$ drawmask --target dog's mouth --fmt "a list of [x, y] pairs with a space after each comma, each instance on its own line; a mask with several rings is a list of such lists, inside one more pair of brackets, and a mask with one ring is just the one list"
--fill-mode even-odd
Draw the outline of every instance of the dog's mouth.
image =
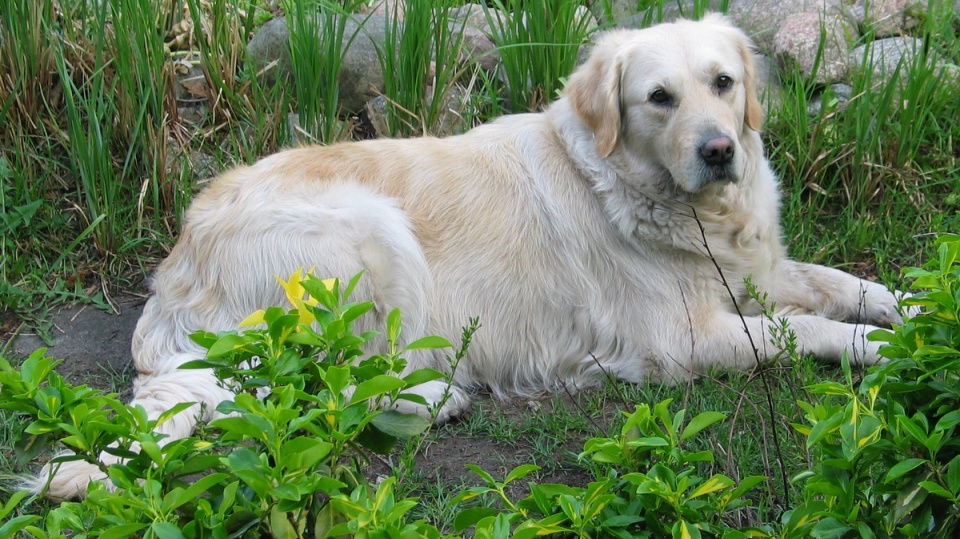
[[691, 193], [696, 193], [713, 186], [721, 186], [727, 184], [739, 182], [741, 175], [736, 166], [732, 163], [721, 166], [705, 166], [701, 163], [695, 163], [693, 167], [689, 167], [685, 170], [677, 171], [681, 174], [672, 174], [675, 183], [684, 190]]
[[703, 187], [715, 183], [736, 183], [740, 180], [739, 176], [732, 165], [729, 165], [721, 167], [706, 167], [701, 175], [701, 186]]

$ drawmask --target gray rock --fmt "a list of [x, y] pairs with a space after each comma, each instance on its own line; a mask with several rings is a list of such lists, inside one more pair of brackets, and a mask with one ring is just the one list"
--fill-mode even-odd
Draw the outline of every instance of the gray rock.
[[848, 59], [851, 70], [860, 70], [861, 68], [872, 69], [874, 76], [886, 79], [892, 76], [899, 65], [904, 62], [904, 69], [913, 58], [916, 52], [923, 47], [923, 40], [918, 38], [902, 37], [893, 37], [875, 41], [855, 48], [849, 54]]
[[450, 22], [451, 32], [463, 32], [460, 59], [461, 63], [469, 63], [474, 62], [488, 73], [494, 73], [499, 63], [500, 57], [495, 44], [488, 34], [479, 29], [472, 26], [461, 26], [463, 22]]
[[[789, 16], [774, 36], [774, 50], [779, 63], [785, 69], [799, 69], [803, 75], [812, 76], [816, 82], [821, 83], [844, 81], [848, 71], [847, 53], [849, 45], [857, 36], [856, 30], [845, 18], [833, 13], [805, 12]], [[823, 39], [821, 56], [821, 41]]]
[[402, 21], [405, 15], [406, 5], [406, 0], [375, 0], [364, 12], [381, 16], [394, 18], [398, 20]]
[[827, 97], [836, 101], [831, 104], [831, 109], [841, 108], [849, 102], [853, 93], [853, 88], [846, 84], [840, 83], [830, 85], [830, 92], [822, 92], [812, 98], [807, 105], [807, 114], [812, 117], [819, 117], [823, 109], [823, 100]]
[[[387, 17], [371, 14], [354, 16], [347, 22], [343, 40], [344, 46], [349, 43], [344, 57], [339, 86], [341, 106], [346, 112], [357, 113], [367, 101], [383, 93], [385, 89], [383, 74], [378, 54], [378, 47], [382, 48], [386, 40]], [[257, 68], [264, 71], [264, 78], [268, 84], [278, 79], [287, 80], [292, 74], [289, 43], [289, 31], [285, 17], [278, 17], [263, 25], [247, 46], [248, 56]], [[266, 70], [272, 63], [276, 64]]]
[[450, 21], [463, 22], [469, 27], [482, 30], [488, 26], [487, 16], [482, 5], [469, 3], [458, 7], [452, 8], [449, 12]]
[[[435, 136], [442, 137], [464, 132], [470, 128], [472, 114], [467, 114], [468, 109], [471, 105], [469, 92], [461, 86], [453, 86], [444, 97], [443, 106], [436, 125], [429, 127], [429, 134]], [[384, 96], [378, 96], [368, 102], [365, 106], [366, 115], [374, 129], [377, 137], [389, 137], [393, 135], [388, 129], [387, 116], [388, 99]], [[427, 88], [429, 96], [433, 88]]]
[[775, 36], [788, 19], [796, 14], [808, 12], [841, 15], [845, 10], [844, 0], [736, 0], [729, 3], [728, 15], [734, 23], [746, 32], [763, 52], [767, 54], [776, 54]]
[[[632, 9], [624, 11], [625, 8], [618, 8], [616, 15], [611, 22], [601, 15], [597, 15], [601, 23], [606, 24], [613, 23], [617, 28], [640, 29], [663, 22], [671, 22], [681, 18], [693, 18], [694, 10], [694, 2], [690, 0], [679, 0], [672, 2], [658, 3], [646, 9], [638, 11], [635, 1]], [[720, 1], [710, 0], [710, 9], [718, 12]], [[631, 4], [627, 1], [626, 5]]]
[[171, 137], [167, 140], [167, 150], [165, 164], [165, 172], [170, 177], [179, 177], [186, 170], [191, 171], [192, 177], [198, 180], [208, 179], [218, 175], [220, 168], [220, 164], [216, 158], [189, 146], [182, 146], [175, 138]]
[[915, 0], [857, 0], [850, 12], [857, 22], [866, 29], [872, 32], [876, 39], [900, 34], [917, 26], [926, 14], [926, 2]]
[[476, 28], [481, 31], [489, 37], [493, 37], [495, 32], [495, 28], [490, 27], [493, 20], [493, 26], [498, 28], [505, 23], [507, 16], [501, 11], [494, 7], [485, 7], [479, 4], [473, 3], [468, 3], [450, 10], [449, 15], [451, 21], [461, 22], [465, 22], [468, 27]]

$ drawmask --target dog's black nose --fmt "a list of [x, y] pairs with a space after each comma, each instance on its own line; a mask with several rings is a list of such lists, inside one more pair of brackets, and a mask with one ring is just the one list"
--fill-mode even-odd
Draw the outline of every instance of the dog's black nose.
[[710, 166], [721, 166], [729, 164], [732, 160], [735, 152], [734, 148], [734, 144], [731, 138], [726, 136], [714, 136], [703, 139], [700, 148], [700, 153], [705, 163]]

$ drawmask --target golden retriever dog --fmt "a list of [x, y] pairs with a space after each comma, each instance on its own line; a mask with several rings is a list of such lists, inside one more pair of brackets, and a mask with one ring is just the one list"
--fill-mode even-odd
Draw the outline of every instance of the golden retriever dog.
[[[801, 351], [834, 362], [845, 353], [863, 364], [879, 361], [878, 346], [863, 334], [900, 321], [896, 297], [883, 286], [828, 268], [787, 259], [779, 225], [778, 183], [764, 156], [751, 41], [719, 14], [699, 22], [681, 21], [641, 30], [615, 30], [601, 36], [587, 61], [570, 78], [564, 96], [542, 113], [510, 115], [456, 137], [366, 141], [288, 150], [225, 173], [194, 199], [178, 244], [158, 269], [131, 347], [138, 376], [133, 401], [154, 416], [183, 401], [197, 404], [159, 427], [171, 440], [191, 434], [197, 420], [210, 421], [219, 402], [232, 396], [207, 370], [179, 370], [177, 366], [205, 355], [187, 336], [197, 330], [230, 330], [257, 308], [287, 303], [274, 277], [313, 267], [317, 276], [347, 278], [365, 269], [355, 297], [372, 300], [378, 306], [360, 330], [381, 329], [391, 308], [401, 308], [408, 340], [433, 334], [455, 339], [472, 316], [483, 324], [456, 373], [450, 399], [436, 412], [440, 422], [466, 411], [470, 388], [486, 388], [497, 395], [529, 395], [562, 387], [585, 387], [609, 374], [630, 382], [684, 380], [715, 369], [748, 369], [783, 355], [770, 338], [771, 325], [744, 286], [747, 277], [787, 319]], [[90, 479], [104, 477], [93, 465], [70, 462], [41, 472], [34, 486], [54, 499], [82, 495]], [[427, 352], [409, 357], [409, 369], [446, 367], [442, 354]], [[437, 380], [416, 389], [430, 404], [439, 402], [449, 385]]]

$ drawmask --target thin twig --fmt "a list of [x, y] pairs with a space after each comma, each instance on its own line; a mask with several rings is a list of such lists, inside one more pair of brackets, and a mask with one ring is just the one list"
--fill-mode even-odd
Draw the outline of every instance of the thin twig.
[[704, 227], [697, 213], [696, 208], [691, 205], [690, 209], [701, 234], [702, 244], [705, 249], [708, 259], [712, 262], [720, 277], [723, 286], [727, 291], [735, 310], [743, 325], [759, 369], [759, 376], [764, 387], [770, 420], [772, 439], [776, 453], [784, 491], [784, 499], [786, 506], [790, 507], [789, 481], [775, 420], [775, 407], [772, 397], [772, 392], [769, 381], [767, 380], [758, 349], [750, 332], [744, 316], [741, 311], [735, 295], [730, 287], [721, 267], [712, 252], [708, 243]]
[[590, 356], [599, 369], [607, 377], [617, 396], [620, 401], [623, 408], [626, 408], [629, 404], [624, 394], [620, 390], [618, 383], [617, 384], [618, 379], [614, 376], [606, 369], [602, 365], [594, 354], [590, 351]]
[[593, 424], [598, 433], [606, 433], [606, 429], [597, 422], [592, 415], [587, 413], [586, 409], [581, 405], [579, 401], [570, 390], [567, 384], [557, 376], [557, 381], [574, 405], [581, 413], [585, 417]]

